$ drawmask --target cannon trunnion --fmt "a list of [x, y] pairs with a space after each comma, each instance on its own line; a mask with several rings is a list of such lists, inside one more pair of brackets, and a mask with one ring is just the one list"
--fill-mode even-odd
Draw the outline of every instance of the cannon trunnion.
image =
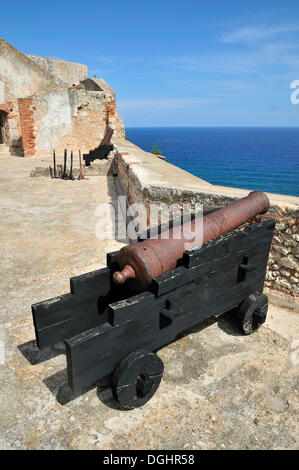
[[204, 244], [201, 248], [185, 252], [176, 269], [153, 279], [149, 290], [136, 295], [130, 295], [125, 285], [119, 286], [112, 281], [113, 273], [119, 269], [117, 252], [107, 254], [107, 267], [102, 269], [78, 276], [70, 279], [70, 293], [32, 305], [32, 309], [37, 345], [41, 348], [65, 341], [68, 377], [69, 386], [75, 391], [97, 383], [105, 377], [110, 376], [115, 396], [124, 408], [131, 409], [144, 404], [152, 397], [159, 385], [163, 374], [163, 364], [156, 351], [173, 341], [189, 329], [212, 317], [217, 317], [231, 310], [244, 334], [250, 334], [257, 330], [266, 319], [268, 301], [263, 289], [267, 264], [275, 223], [271, 220], [249, 225], [244, 229], [235, 229]]

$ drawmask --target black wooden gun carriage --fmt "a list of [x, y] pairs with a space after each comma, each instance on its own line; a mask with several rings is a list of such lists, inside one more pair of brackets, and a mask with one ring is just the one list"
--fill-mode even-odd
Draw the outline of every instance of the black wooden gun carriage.
[[[143, 405], [151, 398], [159, 386], [163, 372], [163, 363], [156, 353], [158, 349], [174, 341], [189, 329], [212, 317], [217, 317], [234, 309], [235, 318], [244, 334], [252, 334], [265, 321], [269, 302], [263, 291], [267, 262], [275, 224], [271, 219], [233, 230], [204, 244], [201, 248], [185, 252], [176, 269], [153, 279], [150, 290], [136, 295], [130, 295], [126, 287], [114, 285], [111, 275], [118, 269], [117, 252], [107, 254], [107, 267], [70, 279], [70, 293], [35, 304], [32, 308], [37, 344], [41, 348], [65, 341], [69, 385], [74, 392], [96, 383], [110, 375], [115, 396], [124, 408], [131, 409]], [[139, 236], [138, 244], [145, 238], [146, 233]]]

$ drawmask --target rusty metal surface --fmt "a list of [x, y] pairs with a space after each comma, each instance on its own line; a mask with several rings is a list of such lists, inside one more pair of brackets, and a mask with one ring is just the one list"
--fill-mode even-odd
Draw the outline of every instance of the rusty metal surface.
[[105, 132], [104, 136], [100, 144], [101, 145], [109, 145], [113, 134], [114, 133], [114, 129], [107, 127], [106, 131]]
[[203, 243], [231, 230], [246, 222], [251, 218], [258, 214], [264, 213], [268, 210], [270, 205], [269, 200], [265, 193], [258, 191], [253, 191], [248, 196], [230, 204], [228, 206], [218, 210], [204, 217], [203, 222]]
[[[169, 230], [169, 239], [162, 239], [162, 234], [159, 235], [157, 239], [148, 239], [141, 243], [132, 246], [130, 245], [122, 248], [119, 253], [119, 264], [121, 268], [121, 272], [115, 272], [113, 278], [115, 283], [122, 284], [127, 281], [129, 287], [136, 291], [147, 290], [153, 278], [175, 269], [178, 259], [182, 258], [184, 251], [198, 246], [198, 238], [187, 238], [185, 233], [183, 224], [180, 228], [181, 236], [179, 239], [175, 238], [174, 229]], [[254, 191], [244, 198], [234, 202], [225, 207], [203, 217], [203, 225], [202, 244], [241, 225], [258, 214], [264, 213], [268, 210], [270, 205], [267, 196], [262, 192]], [[191, 231], [194, 232], [195, 226], [195, 219], [191, 224]]]

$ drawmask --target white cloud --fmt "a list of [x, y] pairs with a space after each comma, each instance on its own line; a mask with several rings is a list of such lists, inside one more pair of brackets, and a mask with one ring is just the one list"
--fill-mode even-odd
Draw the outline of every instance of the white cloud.
[[169, 98], [161, 99], [157, 98], [155, 99], [118, 100], [118, 107], [121, 111], [121, 112], [129, 110], [150, 109], [158, 110], [181, 109], [193, 107], [205, 106], [219, 102], [215, 99], [205, 98]]
[[[285, 66], [296, 71], [299, 67], [299, 46], [298, 41], [270, 41], [263, 43], [258, 46], [255, 44], [244, 49], [232, 50], [194, 56], [187, 56], [169, 57], [160, 61], [160, 66], [166, 66], [169, 71], [182, 70], [189, 72], [198, 72], [202, 74], [207, 73], [235, 76], [247, 75], [247, 81], [249, 75], [269, 73], [269, 68], [274, 65]], [[226, 82], [225, 88], [237, 89], [243, 86], [238, 79], [230, 82]]]
[[216, 91], [241, 92], [253, 89], [252, 88], [252, 84], [242, 81], [235, 80], [229, 81], [225, 81], [221, 80], [217, 81], [213, 80], [214, 81], [197, 81], [199, 82], [194, 81], [192, 82], [181, 80], [172, 79], [171, 83], [179, 87], [191, 89], [195, 91], [202, 91], [213, 90], [214, 93]]
[[188, 71], [199, 72], [205, 72], [231, 74], [254, 73], [258, 63], [258, 57], [256, 52], [247, 52], [246, 54], [238, 52], [223, 52], [221, 53], [216, 53], [206, 54], [199, 56], [192, 56], [170, 57], [161, 61], [161, 65], [176, 69], [176, 68]]
[[247, 43], [258, 42], [262, 40], [266, 40], [274, 37], [280, 34], [293, 32], [299, 30], [299, 24], [287, 24], [289, 25], [273, 26], [268, 26], [264, 25], [256, 26], [248, 26], [223, 35], [221, 39], [223, 43], [238, 43], [243, 42]]

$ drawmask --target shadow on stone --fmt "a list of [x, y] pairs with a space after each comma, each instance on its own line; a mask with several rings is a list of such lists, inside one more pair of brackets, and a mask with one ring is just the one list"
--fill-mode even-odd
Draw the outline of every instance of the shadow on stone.
[[238, 321], [236, 318], [236, 309], [234, 309], [218, 317], [211, 318], [207, 320], [192, 328], [185, 331], [178, 336], [175, 341], [180, 338], [187, 336], [192, 333], [197, 333], [203, 330], [209, 326], [217, 322], [217, 326], [228, 335], [237, 336], [245, 336], [240, 330], [238, 325]]
[[234, 309], [221, 316], [217, 319], [216, 319], [218, 327], [223, 331], [229, 335], [234, 336], [244, 336], [244, 333], [240, 330], [239, 323], [236, 317], [236, 310]]
[[31, 365], [35, 365], [53, 358], [61, 354], [65, 353], [64, 343], [60, 343], [56, 345], [51, 347], [47, 347], [40, 350], [37, 346], [35, 340], [33, 340], [22, 344], [18, 346], [18, 348], [25, 358], [29, 361]]
[[215, 318], [211, 318], [207, 320], [202, 322], [190, 329], [186, 330], [177, 336], [177, 337], [174, 341], [174, 342], [179, 339], [188, 336], [189, 334], [196, 333], [197, 333], [203, 330], [209, 326], [214, 324], [218, 320]]
[[76, 392], [71, 389], [68, 384], [67, 369], [64, 369], [50, 376], [43, 380], [44, 383], [50, 391], [60, 405], [65, 405], [82, 396], [89, 392], [91, 390], [97, 387], [97, 395], [100, 401], [107, 406], [111, 408], [119, 410], [123, 410], [118, 403], [114, 397], [110, 386], [111, 382], [110, 376], [103, 379], [99, 382], [84, 388]]
[[82, 389], [76, 392], [72, 391], [68, 384], [67, 373], [67, 369], [58, 372], [50, 376], [43, 380], [44, 383], [56, 399], [59, 404], [64, 405], [70, 402], [83, 395], [92, 389], [94, 385], [87, 388]]

